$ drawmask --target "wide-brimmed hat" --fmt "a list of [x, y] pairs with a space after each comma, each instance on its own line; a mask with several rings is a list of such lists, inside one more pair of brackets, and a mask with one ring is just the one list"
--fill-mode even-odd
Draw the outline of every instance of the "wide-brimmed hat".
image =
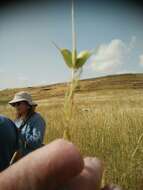
[[16, 105], [14, 104], [22, 101], [26, 101], [29, 105], [33, 106], [37, 106], [37, 103], [33, 102], [31, 95], [29, 93], [25, 92], [21, 91], [23, 92], [16, 93], [13, 99], [14, 100], [12, 100], [8, 103], [13, 106]]

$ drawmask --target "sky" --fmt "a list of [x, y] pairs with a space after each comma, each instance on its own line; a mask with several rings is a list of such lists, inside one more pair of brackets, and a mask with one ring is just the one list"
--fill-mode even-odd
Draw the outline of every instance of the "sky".
[[[61, 1], [56, 0], [34, 1], [20, 1], [4, 1], [0, 5], [0, 89], [44, 85], [69, 81], [71, 76], [71, 72], [67, 67], [58, 51], [54, 46], [52, 42], [54, 41], [59, 47], [71, 49], [72, 47], [71, 32], [71, 0]], [[93, 78], [101, 76], [124, 73], [143, 73], [143, 26], [142, 22], [143, 18], [143, 9], [141, 4], [133, 1], [119, 1], [89, 0], [87, 1], [75, 0], [75, 14], [77, 38], [77, 46], [78, 52], [85, 50], [95, 50], [95, 52], [87, 62], [83, 68], [82, 79], [87, 78]]]

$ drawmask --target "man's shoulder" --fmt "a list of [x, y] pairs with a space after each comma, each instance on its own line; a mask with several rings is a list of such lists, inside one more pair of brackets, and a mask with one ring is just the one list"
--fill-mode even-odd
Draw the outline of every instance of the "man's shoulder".
[[42, 117], [40, 113], [36, 112], [35, 112], [31, 118], [30, 120], [33, 122], [37, 122], [40, 121], [45, 123], [45, 121], [43, 117]]
[[0, 115], [0, 124], [4, 123], [2, 124], [7, 124], [15, 126], [14, 122], [10, 119], [7, 117], [3, 115]]

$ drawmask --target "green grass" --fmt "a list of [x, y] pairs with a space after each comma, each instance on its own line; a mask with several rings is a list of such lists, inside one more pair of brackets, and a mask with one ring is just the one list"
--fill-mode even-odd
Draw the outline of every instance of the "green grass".
[[[105, 162], [105, 172], [104, 179], [105, 183], [116, 183], [122, 186], [126, 190], [139, 190], [143, 189], [143, 95], [143, 89], [141, 88], [136, 89], [132, 88], [123, 89], [113, 89], [109, 88], [105, 90], [84, 91], [84, 93], [78, 92], [75, 97], [76, 102], [74, 110], [74, 114], [72, 120], [72, 127], [70, 127], [71, 141], [76, 144], [84, 156], [96, 156]], [[61, 138], [66, 124], [63, 115], [63, 96], [52, 96], [47, 99], [45, 94], [42, 100], [40, 95], [39, 100], [35, 95], [35, 98], [39, 104], [38, 109], [47, 121], [47, 127], [45, 139], [45, 142], [48, 143], [57, 138]], [[1, 105], [0, 108], [0, 113], [4, 114], [11, 118], [14, 118], [14, 112], [9, 106]]]

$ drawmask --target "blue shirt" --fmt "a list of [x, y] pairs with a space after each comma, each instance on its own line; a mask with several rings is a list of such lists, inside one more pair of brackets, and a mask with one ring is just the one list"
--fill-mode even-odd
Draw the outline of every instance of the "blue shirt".
[[10, 161], [13, 155], [16, 150], [17, 146], [17, 136], [16, 127], [14, 123], [9, 119], [4, 116], [0, 115], [0, 171], [4, 170], [5, 169], [9, 166]]
[[[42, 146], [43, 141], [45, 132], [45, 129], [46, 125], [44, 120], [40, 114], [38, 113], [34, 113], [26, 123], [22, 129], [19, 134], [19, 150], [22, 155], [23, 156]], [[17, 128], [19, 128], [23, 122], [23, 120], [21, 119], [19, 119], [15, 121]]]

